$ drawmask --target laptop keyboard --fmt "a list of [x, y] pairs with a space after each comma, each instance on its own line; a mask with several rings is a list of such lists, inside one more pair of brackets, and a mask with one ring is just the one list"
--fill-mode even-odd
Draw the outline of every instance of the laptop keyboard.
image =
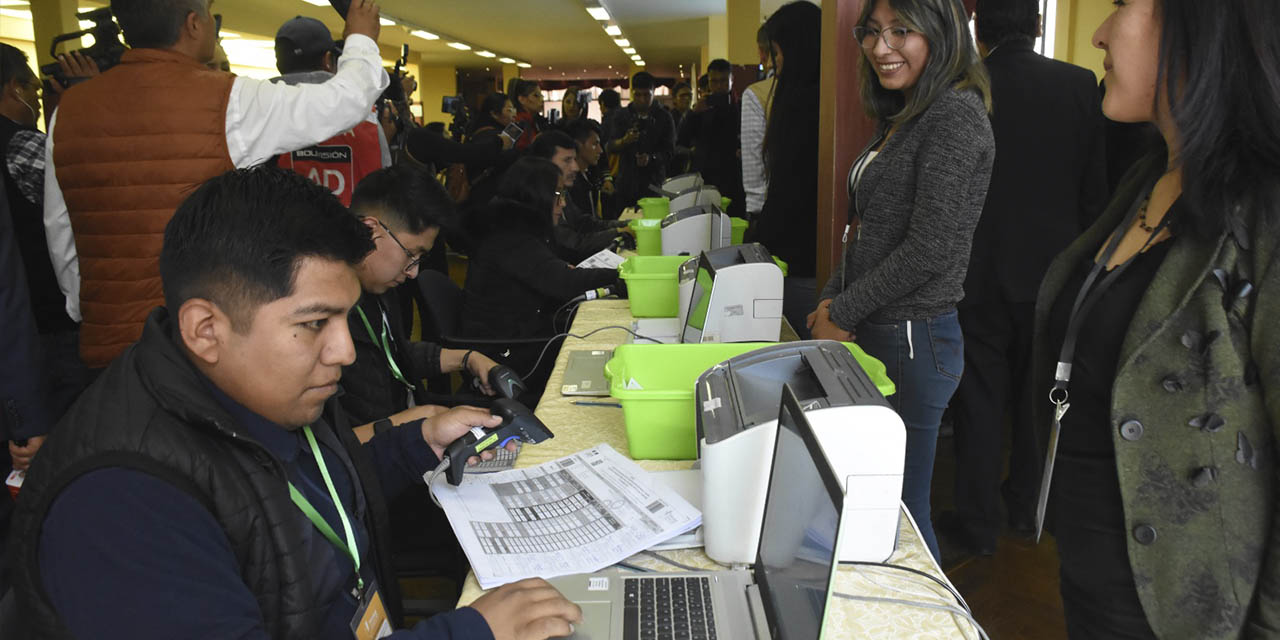
[[709, 577], [654, 577], [624, 578], [624, 627], [623, 640], [717, 640]]

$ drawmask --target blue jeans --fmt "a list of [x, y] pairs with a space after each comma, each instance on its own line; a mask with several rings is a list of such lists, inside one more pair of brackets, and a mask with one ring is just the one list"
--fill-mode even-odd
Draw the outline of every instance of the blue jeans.
[[887, 399], [905, 423], [907, 435], [902, 498], [920, 529], [926, 544], [936, 559], [940, 557], [930, 515], [930, 490], [939, 426], [942, 415], [958, 385], [964, 367], [963, 340], [957, 314], [954, 310], [931, 318], [886, 324], [865, 321], [857, 326], [855, 340], [867, 353], [885, 364], [888, 376], [896, 385], [896, 393]]

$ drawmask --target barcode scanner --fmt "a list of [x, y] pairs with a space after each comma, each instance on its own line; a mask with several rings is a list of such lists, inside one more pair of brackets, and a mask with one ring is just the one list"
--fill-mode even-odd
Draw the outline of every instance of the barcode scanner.
[[551, 431], [526, 407], [515, 400], [503, 397], [495, 400], [491, 408], [491, 414], [502, 418], [502, 423], [495, 428], [474, 427], [467, 433], [450, 444], [445, 450], [444, 462], [448, 463], [445, 470], [447, 481], [455, 487], [461, 483], [468, 458], [490, 449], [503, 447], [513, 439], [532, 444], [538, 443], [554, 437]]
[[[490, 388], [501, 398], [515, 400], [527, 390], [527, 386], [516, 372], [507, 366], [499, 364], [491, 368], [487, 376]], [[473, 382], [478, 387], [478, 379]]]

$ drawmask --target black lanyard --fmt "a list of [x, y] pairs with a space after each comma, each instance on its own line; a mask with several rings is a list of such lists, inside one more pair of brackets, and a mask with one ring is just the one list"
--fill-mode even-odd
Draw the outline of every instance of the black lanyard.
[[1066, 405], [1068, 397], [1067, 389], [1070, 380], [1076, 344], [1083, 321], [1104, 294], [1141, 253], [1148, 249], [1162, 230], [1168, 227], [1172, 215], [1166, 214], [1148, 237], [1141, 249], [1123, 263], [1117, 266], [1093, 287], [1093, 285], [1114, 255], [1138, 212], [1149, 199], [1149, 195], [1154, 185], [1153, 180], [1138, 194], [1146, 194], [1135, 200], [1121, 225], [1111, 239], [1102, 254], [1092, 267], [1075, 299], [1067, 325], [1066, 332], [1056, 367], [1054, 384], [1050, 394], [1050, 401], [1056, 405]]
[[1055, 406], [1036, 511], [1036, 537], [1037, 543], [1042, 532], [1061, 429], [1061, 421], [1070, 407], [1068, 390], [1077, 340], [1084, 319], [1107, 291], [1138, 256], [1149, 248], [1157, 236], [1168, 226], [1173, 215], [1172, 210], [1166, 213], [1159, 224], [1152, 230], [1141, 249], [1106, 275], [1094, 286], [1101, 273], [1111, 260], [1142, 206], [1148, 202], [1155, 183], [1152, 179], [1141, 190], [1121, 224], [1111, 238], [1102, 254], [1095, 262], [1076, 297], [1067, 325], [1066, 332], [1056, 367], [1053, 385], [1049, 392], [1050, 402]]

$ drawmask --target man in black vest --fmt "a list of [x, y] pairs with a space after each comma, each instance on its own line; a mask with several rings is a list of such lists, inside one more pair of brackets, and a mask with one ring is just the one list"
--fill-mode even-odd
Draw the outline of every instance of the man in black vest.
[[[374, 247], [368, 229], [323, 188], [294, 173], [261, 169], [229, 172], [204, 184], [180, 206], [167, 227], [159, 265], [167, 303], [149, 316], [141, 339], [115, 360], [69, 411], [31, 466], [14, 521], [15, 585], [33, 637], [156, 638], [348, 638], [365, 613], [394, 604], [384, 595], [394, 581], [388, 564], [383, 503], [435, 467], [445, 446], [475, 425], [496, 426], [500, 420], [474, 408], [460, 408], [392, 428], [360, 446], [339, 410], [325, 406], [337, 390], [342, 371], [355, 357], [346, 317], [362, 291], [355, 267]], [[544, 638], [569, 634], [581, 612], [542, 581], [529, 580], [499, 588], [469, 606], [428, 620], [392, 638]]]
[[995, 108], [991, 121], [997, 151], [989, 191], [975, 236], [959, 316], [964, 336], [965, 365], [963, 378], [952, 401], [956, 454], [956, 513], [939, 519], [939, 531], [972, 552], [993, 554], [1002, 525], [1000, 505], [1003, 437], [1006, 409], [1012, 416], [1010, 474], [1003, 491], [1012, 529], [1023, 534], [1031, 527], [1039, 480], [1029, 402], [1046, 402], [1039, 392], [1026, 389], [1035, 297], [1050, 261], [1096, 219], [1107, 201], [1103, 125], [1097, 81], [1091, 71], [1039, 55], [1032, 46], [1040, 30], [1037, 0], [979, 0], [977, 7], [976, 31], [990, 77]]

